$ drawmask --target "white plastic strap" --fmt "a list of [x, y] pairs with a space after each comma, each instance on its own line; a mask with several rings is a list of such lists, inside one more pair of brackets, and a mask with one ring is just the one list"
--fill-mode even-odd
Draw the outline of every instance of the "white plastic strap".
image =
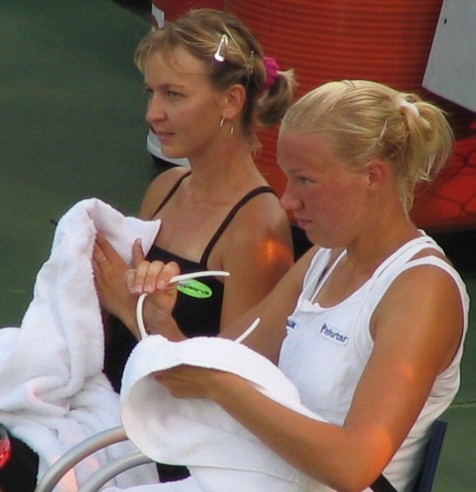
[[143, 320], [143, 305], [145, 298], [148, 294], [146, 293], [142, 293], [138, 298], [136, 306], [136, 319], [140, 334], [142, 339], [149, 335], [146, 330], [145, 327]]

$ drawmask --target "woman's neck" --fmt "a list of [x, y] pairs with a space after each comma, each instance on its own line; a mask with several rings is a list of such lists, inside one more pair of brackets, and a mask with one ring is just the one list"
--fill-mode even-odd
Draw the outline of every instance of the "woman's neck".
[[[354, 265], [359, 269], [367, 273], [372, 272], [377, 268], [380, 263], [407, 242], [420, 236], [421, 234], [416, 226], [408, 219], [402, 219], [399, 221], [389, 221], [386, 226], [373, 231], [367, 231], [367, 234], [361, 234], [355, 243], [346, 248], [347, 252], [347, 262]], [[391, 227], [387, 226], [391, 223]]]
[[257, 168], [252, 157], [249, 147], [242, 144], [228, 149], [212, 152], [207, 152], [204, 154], [190, 158], [190, 165], [192, 172], [189, 182], [189, 190], [201, 195], [208, 194], [229, 196], [247, 190], [256, 185], [266, 183]]

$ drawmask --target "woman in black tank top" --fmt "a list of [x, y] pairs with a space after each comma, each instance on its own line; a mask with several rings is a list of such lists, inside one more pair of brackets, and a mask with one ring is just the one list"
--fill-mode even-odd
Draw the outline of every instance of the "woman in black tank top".
[[[184, 272], [207, 269], [227, 269], [231, 274], [225, 283], [209, 277], [181, 293], [175, 314], [186, 336], [217, 335], [222, 324], [257, 302], [276, 284], [292, 263], [292, 250], [287, 216], [253, 162], [253, 152], [256, 147], [255, 124], [270, 126], [278, 123], [292, 99], [293, 77], [291, 72], [278, 71], [274, 61], [265, 59], [263, 51], [257, 40], [239, 20], [227, 13], [203, 9], [192, 11], [183, 18], [167, 23], [164, 29], [150, 33], [139, 45], [135, 61], [144, 75], [149, 100], [146, 118], [152, 131], [157, 135], [166, 157], [188, 157], [191, 173], [186, 175], [183, 168], [172, 168], [158, 176], [151, 184], [144, 197], [140, 217], [146, 220], [161, 218], [163, 223], [155, 244], [147, 258], [177, 261]], [[126, 265], [103, 239], [99, 238], [92, 258], [98, 295], [105, 312], [105, 371], [118, 392], [125, 362], [136, 341], [135, 310], [136, 296], [126, 290], [124, 274], [133, 265]], [[25, 492], [33, 489], [36, 471], [30, 472], [28, 466], [37, 467], [37, 456], [28, 447], [24, 452], [15, 444], [15, 452], [7, 468], [2, 469], [2, 479], [8, 476]], [[186, 468], [158, 465], [161, 481], [177, 480], [187, 475]], [[20, 476], [26, 480], [20, 485]]]
[[[228, 13], [203, 9], [196, 10], [150, 34], [141, 42], [136, 53], [136, 63], [143, 74], [149, 98], [146, 119], [161, 143], [164, 154], [172, 158], [187, 157], [191, 169], [172, 168], [162, 173], [150, 184], [142, 203], [140, 217], [146, 220], [162, 219], [161, 229], [151, 250], [145, 252], [147, 260], [176, 261], [183, 273], [202, 270], [227, 270], [231, 275], [224, 281], [211, 277], [179, 289], [174, 316], [186, 337], [218, 335], [222, 325], [261, 300], [291, 266], [293, 259], [289, 221], [274, 193], [256, 167], [252, 157], [257, 144], [255, 124], [270, 126], [277, 124], [291, 102], [294, 84], [292, 71], [278, 71], [276, 63], [265, 57], [257, 40], [240, 21]], [[99, 298], [109, 312], [106, 330], [105, 370], [115, 389], [119, 391], [124, 366], [137, 338], [134, 313], [124, 316], [124, 283], [119, 281], [129, 267], [110, 255], [109, 245], [100, 238], [93, 253], [96, 260], [110, 260], [94, 262]], [[161, 480], [180, 479], [183, 470], [170, 470], [160, 466]], [[132, 300], [128, 305], [134, 306], [135, 295]]]

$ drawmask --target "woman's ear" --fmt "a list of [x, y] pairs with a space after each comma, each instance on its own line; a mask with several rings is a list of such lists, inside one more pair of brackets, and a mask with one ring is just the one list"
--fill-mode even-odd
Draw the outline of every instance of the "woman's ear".
[[367, 166], [366, 170], [367, 172], [367, 179], [369, 188], [373, 188], [384, 185], [388, 181], [390, 174], [390, 170], [387, 164], [380, 160], [372, 160]]
[[227, 89], [224, 97], [222, 115], [225, 119], [229, 120], [233, 120], [237, 118], [242, 112], [246, 102], [246, 91], [244, 87], [240, 84], [235, 84]]

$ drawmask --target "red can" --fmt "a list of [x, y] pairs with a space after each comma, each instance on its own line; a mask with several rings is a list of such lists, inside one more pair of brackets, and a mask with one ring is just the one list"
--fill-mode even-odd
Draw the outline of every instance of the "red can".
[[9, 460], [11, 456], [12, 449], [11, 448], [11, 443], [6, 428], [0, 424], [0, 469], [4, 467]]

